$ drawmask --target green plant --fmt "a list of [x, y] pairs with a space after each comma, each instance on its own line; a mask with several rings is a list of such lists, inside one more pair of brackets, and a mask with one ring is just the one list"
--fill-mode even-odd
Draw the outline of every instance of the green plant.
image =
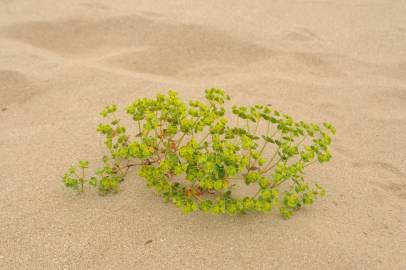
[[[147, 185], [163, 196], [165, 201], [170, 201], [187, 213], [197, 210], [216, 214], [225, 213], [232, 214], [252, 212], [268, 212], [277, 206], [284, 218], [289, 218], [295, 210], [307, 204], [311, 204], [318, 195], [324, 196], [325, 190], [318, 184], [311, 186], [305, 182], [304, 169], [315, 162], [323, 163], [329, 161], [331, 157], [328, 147], [331, 141], [330, 135], [335, 133], [334, 127], [328, 123], [321, 125], [295, 121], [289, 116], [272, 109], [270, 105], [240, 106], [232, 106], [231, 111], [236, 121], [232, 123], [226, 114], [225, 101], [231, 99], [222, 89], [210, 89], [205, 91], [205, 101], [193, 100], [188, 103], [183, 102], [173, 90], [166, 95], [158, 94], [155, 99], [140, 98], [127, 107], [127, 112], [135, 122], [136, 134], [131, 136], [115, 113], [118, 108], [114, 105], [107, 106], [100, 114], [107, 120], [98, 126], [97, 131], [104, 135], [109, 154], [103, 157], [104, 166], [96, 171], [96, 175], [89, 178], [85, 176], [85, 171], [88, 166], [88, 161], [80, 161], [78, 166], [70, 168], [63, 178], [66, 186], [82, 192], [85, 183], [97, 188], [101, 194], [118, 191], [119, 185], [131, 167], [139, 167], [139, 175], [147, 181]], [[239, 179], [247, 185], [258, 185], [256, 193], [249, 196], [241, 197], [233, 196], [232, 192]]]

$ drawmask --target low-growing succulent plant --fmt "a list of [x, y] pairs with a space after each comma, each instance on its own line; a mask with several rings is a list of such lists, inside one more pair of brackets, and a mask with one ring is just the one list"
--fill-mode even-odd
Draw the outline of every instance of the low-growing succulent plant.
[[[319, 184], [311, 185], [305, 181], [304, 172], [306, 167], [317, 162], [322, 163], [329, 161], [331, 156], [328, 148], [331, 142], [330, 134], [335, 134], [335, 128], [327, 122], [322, 125], [294, 120], [289, 116], [273, 109], [270, 105], [232, 106], [231, 113], [227, 114], [225, 102], [231, 98], [221, 89], [210, 89], [205, 91], [205, 101], [193, 100], [186, 103], [179, 98], [176, 92], [170, 90], [167, 95], [159, 94], [154, 98], [143, 98], [137, 100], [127, 107], [127, 112], [135, 122], [136, 133], [130, 134], [115, 113], [118, 108], [114, 105], [107, 106], [100, 114], [107, 120], [98, 126], [97, 131], [105, 136], [105, 144], [110, 152], [103, 157], [103, 166], [95, 172], [95, 176], [87, 177], [85, 171], [89, 165], [87, 161], [80, 161], [78, 165], [70, 168], [63, 178], [65, 185], [83, 193], [85, 183], [95, 187], [102, 194], [118, 191], [120, 183], [124, 180], [130, 168], [137, 167], [139, 175], [146, 180], [148, 186], [152, 188], [168, 202], [172, 202], [186, 213], [198, 210], [215, 214], [233, 214], [253, 212], [268, 212], [277, 207], [284, 218], [289, 218], [295, 210], [314, 201], [317, 196], [323, 196], [325, 191]], [[255, 194], [240, 196], [233, 195], [233, 189], [238, 182], [258, 186]]]

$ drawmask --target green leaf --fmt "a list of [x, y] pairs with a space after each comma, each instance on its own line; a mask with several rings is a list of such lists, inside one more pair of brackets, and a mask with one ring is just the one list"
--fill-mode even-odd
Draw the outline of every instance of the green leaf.
[[283, 217], [283, 218], [288, 219], [293, 215], [293, 211], [290, 209], [285, 207], [281, 207], [280, 210], [280, 212]]
[[216, 180], [214, 183], [214, 189], [220, 191], [218, 190], [222, 190], [224, 186], [224, 182], [221, 180]]
[[95, 177], [91, 177], [89, 181], [89, 184], [95, 187], [96, 187], [97, 183], [97, 179]]
[[84, 169], [84, 168], [88, 168], [89, 166], [89, 162], [84, 160], [80, 161], [79, 162], [79, 166]]

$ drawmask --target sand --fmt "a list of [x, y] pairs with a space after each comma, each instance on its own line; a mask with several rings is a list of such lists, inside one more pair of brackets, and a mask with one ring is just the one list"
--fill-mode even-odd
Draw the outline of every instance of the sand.
[[[258, 1], [53, 1], [49, 0], [21, 1], [2, 0], [0, 7], [0, 269], [406, 269], [406, 5], [401, 1], [380, 0]], [[332, 122], [339, 131], [332, 145], [333, 160], [325, 165], [311, 168], [306, 175], [325, 186], [328, 196], [299, 212], [287, 222], [277, 214], [234, 216], [208, 216], [202, 213], [185, 216], [173, 205], [163, 203], [133, 171], [116, 196], [99, 197], [93, 189], [79, 197], [63, 186], [61, 178], [67, 167], [79, 159], [88, 159], [97, 167], [105, 150], [95, 129], [100, 119], [98, 113], [105, 104], [114, 103], [123, 106], [138, 98], [175, 88], [185, 98], [200, 98], [203, 89], [220, 86], [232, 95], [236, 103], [268, 103], [298, 119]]]

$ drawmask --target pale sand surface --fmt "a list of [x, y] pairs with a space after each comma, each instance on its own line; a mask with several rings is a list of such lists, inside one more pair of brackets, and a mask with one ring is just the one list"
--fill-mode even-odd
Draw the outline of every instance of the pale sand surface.
[[[406, 269], [406, 4], [402, 1], [376, 0], [262, 1], [110, 1], [0, 0], [0, 269]], [[102, 140], [95, 131], [101, 108], [108, 103], [127, 104], [134, 99], [176, 88], [184, 98], [200, 98], [202, 89], [219, 86], [228, 91], [237, 103], [267, 102], [298, 119], [332, 122], [339, 131], [332, 145], [333, 159], [329, 164], [309, 169], [308, 176], [325, 185], [329, 196], [298, 212], [289, 222], [277, 215], [209, 216], [199, 213], [187, 216], [172, 205], [163, 203], [133, 171], [116, 196], [100, 197], [92, 190], [79, 197], [62, 186], [61, 177], [67, 167], [80, 158], [90, 160], [95, 166], [104, 152]]]

